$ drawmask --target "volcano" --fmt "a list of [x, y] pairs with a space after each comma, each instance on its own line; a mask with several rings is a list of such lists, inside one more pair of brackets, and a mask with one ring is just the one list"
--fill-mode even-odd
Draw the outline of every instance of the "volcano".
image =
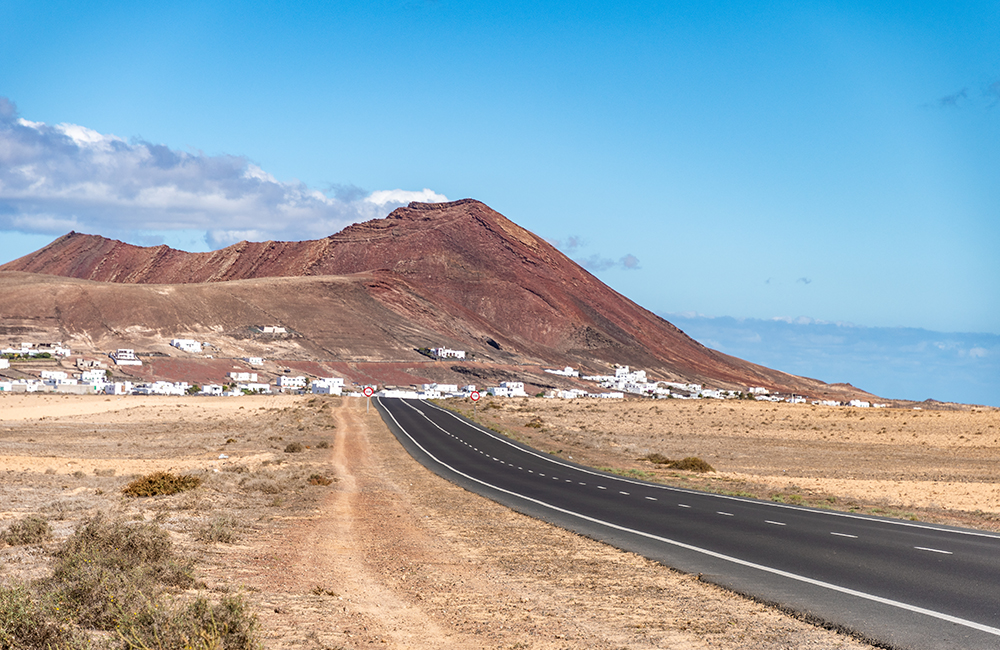
[[[189, 334], [197, 338], [218, 335], [239, 339], [253, 325], [278, 322], [295, 335], [286, 345], [306, 358], [339, 361], [366, 360], [403, 364], [424, 361], [417, 349], [442, 345], [469, 351], [478, 361], [509, 366], [569, 365], [604, 374], [613, 363], [643, 368], [654, 378], [738, 389], [755, 386], [808, 395], [841, 398], [866, 394], [847, 385], [830, 385], [753, 364], [702, 346], [665, 320], [619, 294], [545, 241], [477, 200], [469, 199], [445, 203], [412, 203], [381, 219], [355, 224], [325, 239], [299, 242], [243, 242], [209, 253], [188, 253], [164, 246], [140, 247], [101, 237], [70, 232], [34, 253], [0, 266], [0, 282], [13, 299], [0, 308], [0, 318], [9, 325], [46, 317], [64, 339], [99, 345], [123, 344], [138, 335], [150, 340]], [[51, 275], [75, 280], [62, 283]]]

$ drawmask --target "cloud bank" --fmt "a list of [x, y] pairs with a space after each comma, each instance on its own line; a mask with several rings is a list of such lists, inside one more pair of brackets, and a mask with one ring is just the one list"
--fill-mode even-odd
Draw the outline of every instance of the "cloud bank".
[[214, 249], [244, 239], [302, 240], [327, 236], [352, 223], [382, 217], [410, 201], [441, 202], [448, 198], [433, 191], [380, 190], [369, 193], [353, 187], [337, 187], [333, 197], [297, 181], [281, 182], [243, 156], [190, 153], [140, 140], [129, 141], [73, 124], [50, 125], [21, 118], [13, 102], [0, 96], [0, 230], [58, 235], [73, 230], [118, 236], [153, 231], [188, 230], [205, 231], [207, 243]]
[[705, 345], [729, 354], [784, 371], [832, 382], [847, 382], [883, 397], [916, 400], [932, 399], [1000, 406], [1000, 396], [996, 389], [1000, 382], [1000, 335], [977, 333], [943, 333], [914, 328], [867, 327], [807, 318], [740, 319], [687, 314], [662, 314], [665, 318]]

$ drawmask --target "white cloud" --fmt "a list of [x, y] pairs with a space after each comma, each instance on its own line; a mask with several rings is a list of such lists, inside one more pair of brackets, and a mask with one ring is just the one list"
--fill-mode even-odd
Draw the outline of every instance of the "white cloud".
[[410, 191], [398, 189], [366, 193], [356, 188], [342, 188], [332, 197], [297, 181], [282, 182], [242, 156], [190, 153], [142, 141], [129, 141], [75, 124], [50, 125], [19, 118], [15, 104], [0, 96], [0, 230], [58, 235], [73, 229], [126, 239], [147, 231], [195, 230], [204, 232], [209, 245], [219, 246], [243, 239], [298, 240], [325, 237], [355, 222], [378, 218], [411, 201], [430, 202], [448, 201], [447, 197], [429, 189]]
[[380, 190], [372, 192], [364, 201], [380, 206], [392, 204], [403, 205], [413, 201], [428, 203], [433, 203], [444, 202], [448, 200], [445, 196], [426, 188], [420, 191], [408, 191], [399, 189], [391, 190]]

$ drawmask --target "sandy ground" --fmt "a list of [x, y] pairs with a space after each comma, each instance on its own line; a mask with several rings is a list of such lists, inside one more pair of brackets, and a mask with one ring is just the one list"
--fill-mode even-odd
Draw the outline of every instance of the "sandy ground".
[[[193, 555], [210, 593], [241, 591], [259, 615], [266, 648], [677, 648], [866, 648], [858, 640], [810, 625], [649, 561], [522, 516], [443, 481], [412, 461], [362, 399], [297, 397], [197, 398], [122, 398], [0, 395], [0, 529], [29, 514], [41, 514], [53, 524], [57, 540], [42, 546], [0, 548], [0, 581], [44, 575], [54, 548], [86, 517], [98, 510], [161, 522], [182, 551]], [[996, 456], [997, 413], [902, 413], [851, 415], [807, 408], [745, 404], [565, 403], [535, 399], [477, 406], [477, 417], [545, 449], [598, 465], [642, 471], [683, 484], [741, 491], [760, 488], [787, 499], [838, 499], [838, 506], [866, 508], [871, 504], [838, 489], [863, 491], [864, 485], [899, 484], [907, 500], [927, 499], [943, 517], [970, 517], [987, 526], [997, 498], [987, 497]], [[206, 480], [199, 490], [169, 497], [127, 499], [119, 492], [128, 479], [155, 469], [197, 473]], [[636, 458], [653, 450], [673, 457], [698, 454], [723, 471], [711, 477], [656, 469]], [[221, 516], [237, 537], [233, 543], [206, 543], [202, 531]], [[871, 453], [864, 442], [871, 436], [895, 438], [890, 446]], [[335, 479], [329, 486], [308, 484], [313, 474]], [[886, 490], [880, 508], [903, 506]], [[303, 453], [285, 453], [288, 442], [302, 442]], [[920, 497], [919, 488], [941, 491]], [[943, 486], [962, 486], [970, 495]]]

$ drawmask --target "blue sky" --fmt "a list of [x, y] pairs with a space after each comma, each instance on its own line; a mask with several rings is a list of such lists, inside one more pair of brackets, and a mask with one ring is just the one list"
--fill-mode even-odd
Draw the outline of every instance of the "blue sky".
[[[15, 259], [73, 228], [145, 245], [163, 242], [189, 250], [206, 250], [244, 239], [300, 239], [326, 236], [354, 220], [374, 218], [407, 201], [477, 198], [558, 245], [615, 288], [652, 311], [765, 321], [800, 317], [866, 327], [1000, 335], [1000, 5], [994, 2], [585, 3], [575, 2], [488, 3], [418, 0], [353, 3], [80, 3], [13, 0], [0, 7], [0, 206], [0, 261]], [[1000, 386], [992, 352], [985, 379]]]

